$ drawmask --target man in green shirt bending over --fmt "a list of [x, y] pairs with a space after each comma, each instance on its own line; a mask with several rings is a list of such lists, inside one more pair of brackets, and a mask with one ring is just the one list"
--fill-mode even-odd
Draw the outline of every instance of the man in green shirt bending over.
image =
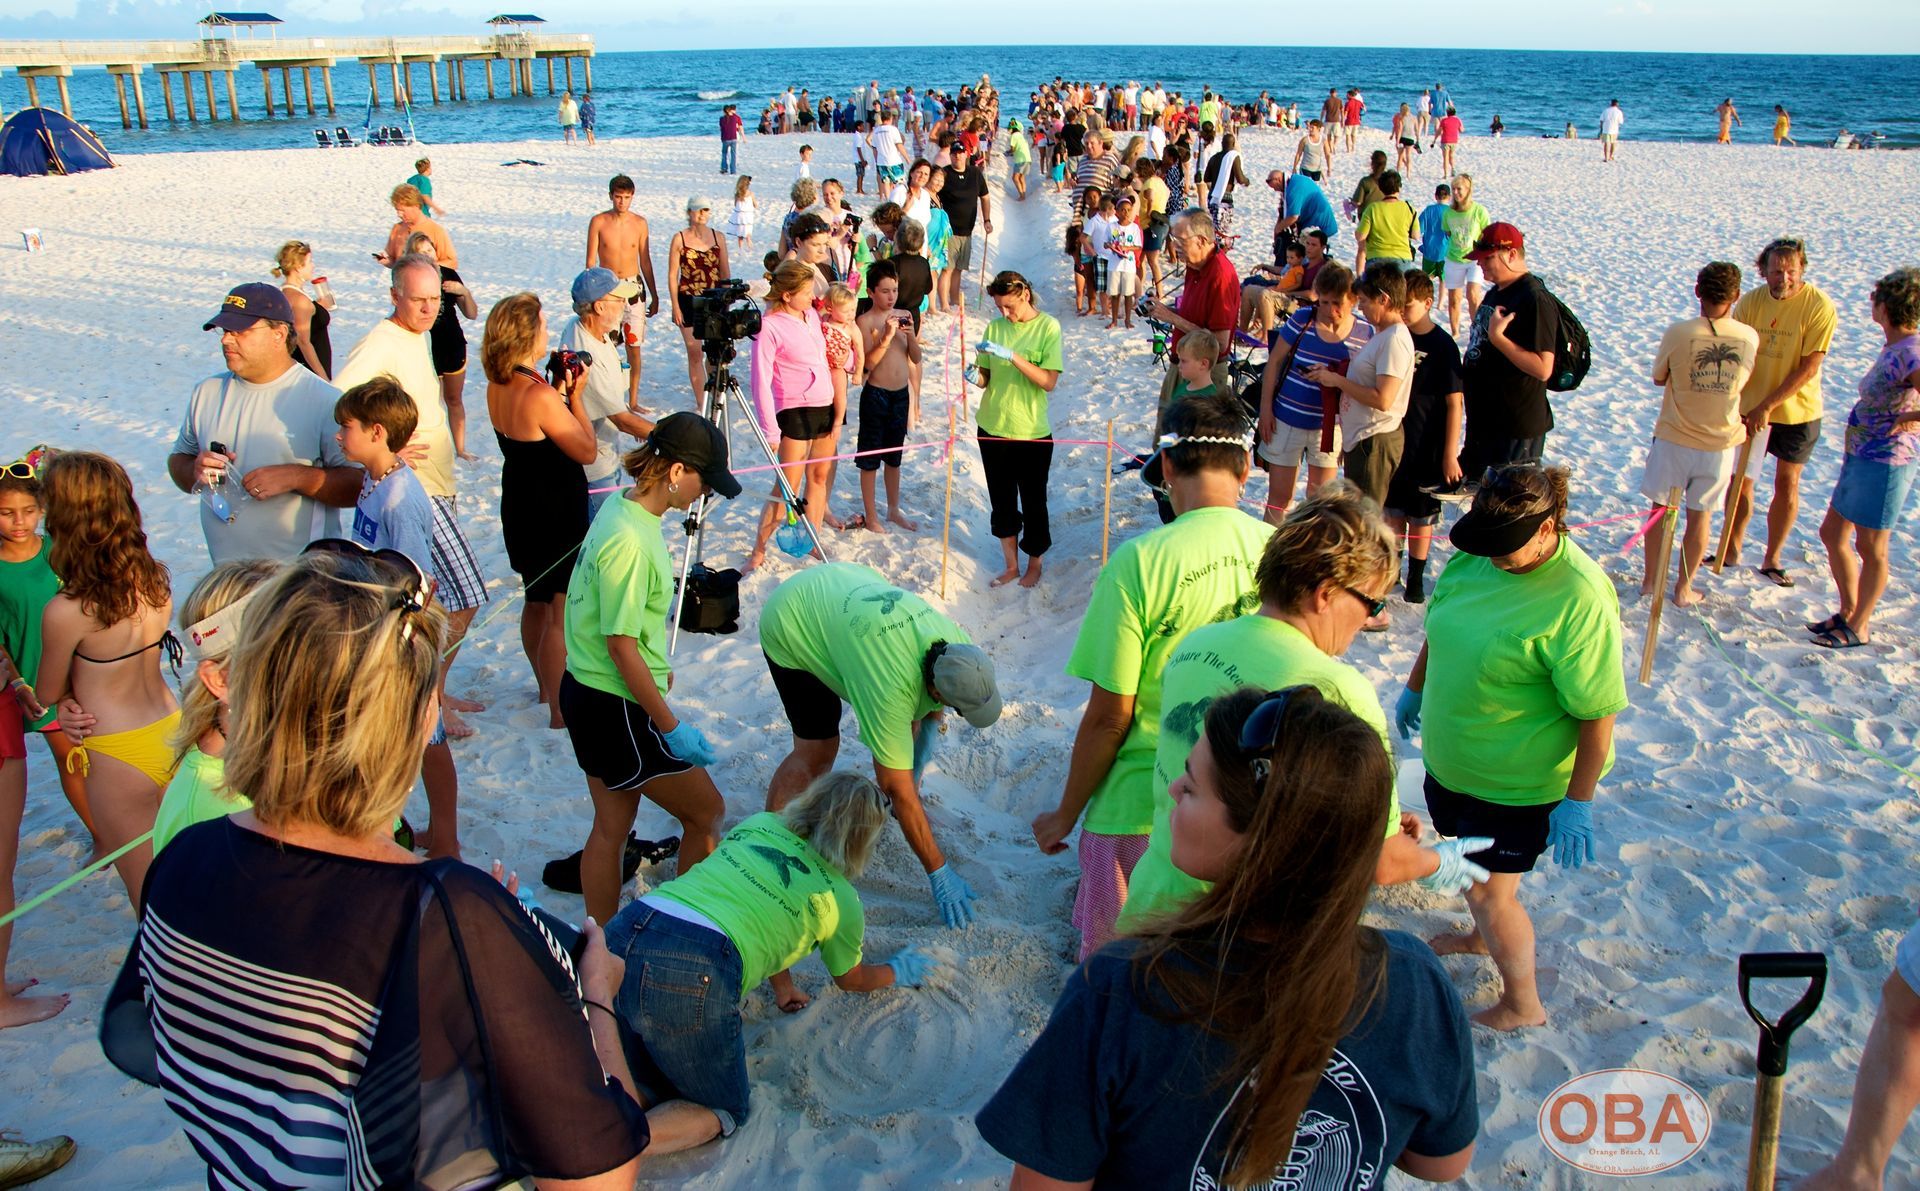
[[792, 728], [795, 746], [776, 770], [768, 791], [768, 808], [776, 811], [832, 767], [837, 757], [842, 700], [853, 705], [860, 740], [872, 751], [877, 784], [887, 797], [907, 842], [929, 875], [933, 895], [948, 926], [963, 927], [972, 923], [974, 891], [947, 863], [935, 839], [919, 796], [918, 783], [938, 729], [942, 707], [951, 707], [977, 728], [992, 726], [1002, 712], [991, 660], [958, 626], [919, 597], [894, 586], [872, 569], [852, 562], [816, 565], [783, 582], [767, 599], [760, 620], [761, 646]]

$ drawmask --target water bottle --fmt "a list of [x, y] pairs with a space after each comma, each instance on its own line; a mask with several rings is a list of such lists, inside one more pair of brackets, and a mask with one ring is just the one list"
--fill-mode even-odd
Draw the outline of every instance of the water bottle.
[[316, 299], [323, 304], [332, 302], [333, 296], [328, 278], [324, 276], [317, 276], [312, 279], [312, 285]]
[[222, 492], [216, 487], [210, 484], [203, 484], [200, 490], [202, 499], [217, 518], [226, 523], [232, 523], [234, 516], [230, 505]]

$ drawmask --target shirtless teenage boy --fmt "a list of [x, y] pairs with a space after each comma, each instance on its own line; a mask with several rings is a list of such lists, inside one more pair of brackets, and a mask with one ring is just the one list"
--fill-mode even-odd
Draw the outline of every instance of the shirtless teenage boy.
[[610, 209], [594, 215], [588, 224], [585, 268], [604, 267], [623, 280], [640, 284], [647, 301], [644, 319], [634, 303], [628, 305], [621, 326], [630, 368], [628, 381], [630, 404], [637, 401], [641, 375], [641, 348], [645, 335], [645, 319], [657, 314], [660, 299], [651, 258], [647, 220], [631, 210], [635, 192], [634, 180], [623, 174], [614, 176], [609, 183]]
[[918, 420], [910, 364], [918, 365], [922, 350], [913, 330], [912, 313], [898, 308], [899, 283], [897, 269], [890, 260], [870, 265], [866, 274], [873, 307], [855, 320], [864, 340], [867, 373], [860, 400], [857, 464], [864, 507], [863, 526], [877, 533], [888, 532], [875, 507], [875, 474], [884, 465], [888, 520], [908, 531], [917, 531], [918, 524], [904, 516], [900, 508], [901, 448], [910, 425]]

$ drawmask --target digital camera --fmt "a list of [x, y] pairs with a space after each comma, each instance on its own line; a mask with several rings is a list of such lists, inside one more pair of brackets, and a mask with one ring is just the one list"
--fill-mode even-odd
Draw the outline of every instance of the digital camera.
[[592, 362], [586, 355], [566, 349], [555, 349], [549, 355], [546, 366], [549, 383], [557, 389], [563, 388], [576, 377], [585, 373]]

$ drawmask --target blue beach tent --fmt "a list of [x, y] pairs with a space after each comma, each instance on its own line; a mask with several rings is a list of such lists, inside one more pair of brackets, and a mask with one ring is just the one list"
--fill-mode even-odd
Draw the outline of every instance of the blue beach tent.
[[112, 167], [114, 163], [105, 147], [94, 134], [57, 110], [31, 106], [16, 113], [0, 126], [0, 174], [18, 176], [58, 174], [64, 175]]

